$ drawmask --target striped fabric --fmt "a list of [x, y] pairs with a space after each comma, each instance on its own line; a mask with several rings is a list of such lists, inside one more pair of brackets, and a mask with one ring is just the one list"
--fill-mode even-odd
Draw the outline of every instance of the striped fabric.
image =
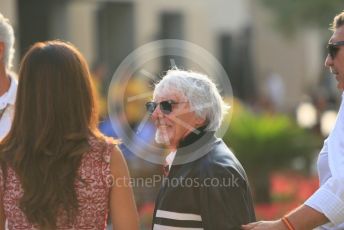
[[175, 230], [203, 230], [202, 225], [202, 218], [200, 215], [189, 213], [172, 212], [168, 211], [161, 210], [157, 210], [155, 218], [156, 218], [156, 222], [153, 227], [153, 230], [168, 230], [166, 229]]
[[190, 228], [178, 227], [174, 227], [162, 225], [155, 224], [153, 230], [203, 230], [203, 228]]

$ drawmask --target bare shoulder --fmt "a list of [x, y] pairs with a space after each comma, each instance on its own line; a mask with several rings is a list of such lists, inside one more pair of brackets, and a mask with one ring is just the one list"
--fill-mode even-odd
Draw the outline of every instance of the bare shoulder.
[[111, 144], [110, 164], [111, 172], [115, 177], [129, 176], [128, 169], [127, 164], [125, 159], [121, 151], [118, 146], [118, 144]]
[[115, 145], [119, 145], [121, 143], [119, 139], [115, 139], [111, 137], [105, 136], [102, 137], [102, 138], [106, 143]]

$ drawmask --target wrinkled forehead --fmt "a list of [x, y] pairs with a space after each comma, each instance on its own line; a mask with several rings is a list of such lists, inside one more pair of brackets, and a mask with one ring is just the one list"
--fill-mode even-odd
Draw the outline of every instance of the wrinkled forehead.
[[329, 43], [333, 43], [341, 41], [344, 41], [344, 25], [341, 26], [335, 30], [329, 41]]
[[166, 100], [172, 100], [178, 102], [186, 99], [186, 97], [182, 91], [170, 86], [164, 86], [162, 87], [158, 87], [154, 90], [153, 97], [153, 101], [158, 102]]

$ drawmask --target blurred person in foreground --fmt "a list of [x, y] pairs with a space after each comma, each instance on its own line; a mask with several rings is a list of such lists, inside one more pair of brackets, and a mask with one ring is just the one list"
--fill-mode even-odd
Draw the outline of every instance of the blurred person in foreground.
[[14, 73], [10, 71], [12, 65], [14, 53], [14, 42], [15, 38], [13, 29], [8, 20], [0, 12], [0, 142], [8, 132], [11, 126], [14, 113], [14, 106], [16, 94], [17, 86], [17, 82], [16, 77]]
[[[342, 94], [342, 101], [335, 125], [328, 138], [325, 140], [324, 145], [319, 155], [317, 164], [320, 183], [320, 188], [303, 204], [279, 220], [271, 221], [261, 221], [245, 225], [242, 229], [249, 230], [294, 230], [305, 230], [317, 228], [317, 229], [336, 230], [344, 230], [344, 99], [344, 94]], [[328, 53], [325, 64], [335, 76], [338, 82], [337, 88], [342, 91], [344, 88], [344, 11], [334, 18], [332, 29], [334, 33], [330, 39], [328, 45]]]
[[171, 152], [167, 157], [165, 169], [169, 171], [156, 200], [155, 209], [153, 216], [153, 230], [180, 228], [185, 229], [203, 229], [207, 230], [234, 229], [239, 229], [241, 225], [255, 220], [253, 203], [247, 177], [243, 168], [235, 156], [221, 139], [215, 137], [215, 133], [220, 127], [224, 115], [229, 107], [225, 103], [221, 97], [215, 84], [206, 76], [198, 73], [172, 69], [167, 74], [155, 87], [153, 95], [153, 101], [146, 104], [146, 108], [151, 115], [157, 129], [155, 138], [156, 142], [166, 145]]
[[[34, 44], [25, 55], [20, 66], [18, 91], [15, 108], [14, 120], [10, 131], [0, 144], [0, 200], [0, 229], [4, 229], [5, 220], [8, 222], [8, 229], [106, 229], [107, 212], [110, 211], [114, 229], [129, 230], [138, 230], [138, 219], [131, 187], [125, 183], [129, 177], [126, 163], [114, 140], [108, 139], [101, 135], [97, 128], [98, 117], [93, 88], [87, 63], [81, 53], [71, 44], [59, 41], [49, 41]], [[121, 183], [115, 183], [117, 178], [121, 179]]]

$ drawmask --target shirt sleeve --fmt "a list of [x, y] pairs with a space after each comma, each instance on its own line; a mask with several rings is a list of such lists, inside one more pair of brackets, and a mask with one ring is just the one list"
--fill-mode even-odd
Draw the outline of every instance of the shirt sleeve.
[[208, 172], [206, 177], [202, 178], [202, 184], [200, 192], [201, 213], [203, 225], [205, 230], [216, 229], [229, 229], [227, 230], [241, 229], [241, 225], [254, 221], [255, 221], [255, 217], [253, 208], [253, 204], [247, 182], [235, 169], [230, 167], [226, 168], [220, 166], [216, 166], [211, 173]]
[[339, 111], [335, 125], [329, 136], [327, 142], [328, 160], [328, 165], [330, 169], [331, 175], [309, 199], [304, 203], [307, 205], [322, 213], [335, 225], [339, 224], [344, 223], [344, 138], [344, 94], [343, 92], [341, 105]]
[[344, 222], [344, 182], [343, 178], [339, 178], [331, 177], [305, 202], [305, 206], [306, 205], [322, 213], [335, 225], [340, 224]]

